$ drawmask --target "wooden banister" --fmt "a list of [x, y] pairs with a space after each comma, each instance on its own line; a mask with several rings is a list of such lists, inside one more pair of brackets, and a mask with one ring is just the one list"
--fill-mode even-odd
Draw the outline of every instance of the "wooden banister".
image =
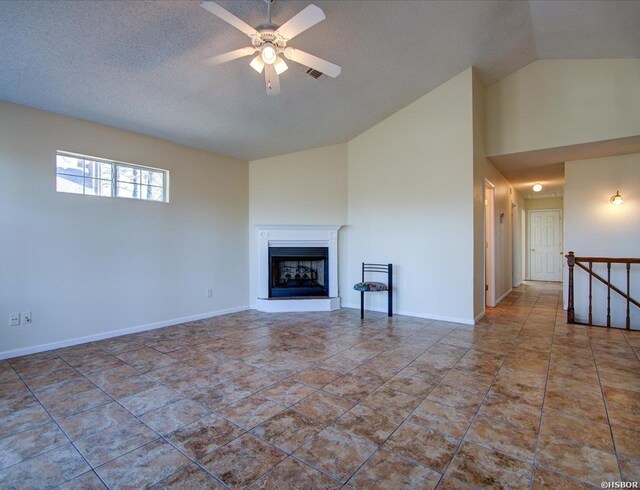
[[[640, 264], [640, 258], [589, 257], [576, 257], [572, 250], [566, 256], [569, 271], [568, 284], [568, 296], [567, 323], [574, 324], [580, 324], [596, 326], [603, 326], [593, 324], [592, 305], [593, 290], [592, 285], [593, 278], [604, 284], [607, 288], [607, 323], [606, 327], [611, 327], [611, 291], [613, 291], [626, 300], [626, 314], [625, 329], [631, 330], [630, 311], [630, 304], [640, 308], [640, 302], [630, 296], [630, 282], [631, 264]], [[575, 265], [589, 274], [589, 290], [588, 323], [576, 322], [575, 317], [574, 274]], [[612, 264], [625, 264], [626, 276], [626, 293], [611, 283], [611, 268]], [[607, 278], [605, 279], [593, 270], [593, 263], [605, 263], [607, 268]]]

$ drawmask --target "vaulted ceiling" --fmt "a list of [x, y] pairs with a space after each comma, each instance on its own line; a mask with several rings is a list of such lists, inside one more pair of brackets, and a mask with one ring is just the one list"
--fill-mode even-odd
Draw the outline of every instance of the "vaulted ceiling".
[[[640, 1], [402, 1], [314, 0], [328, 18], [294, 39], [296, 47], [343, 66], [340, 77], [318, 81], [305, 74], [305, 68], [290, 62], [290, 69], [281, 76], [282, 94], [272, 97], [265, 94], [263, 78], [248, 66], [249, 58], [210, 68], [202, 59], [247, 45], [247, 37], [200, 7], [198, 1], [4, 1], [0, 3], [0, 99], [101, 123], [248, 160], [347, 141], [474, 64], [487, 85], [539, 58], [606, 58], [639, 57], [640, 40]], [[266, 21], [266, 4], [261, 0], [219, 1], [222, 6], [254, 26]], [[283, 23], [312, 2], [277, 0], [272, 6], [273, 22]]]

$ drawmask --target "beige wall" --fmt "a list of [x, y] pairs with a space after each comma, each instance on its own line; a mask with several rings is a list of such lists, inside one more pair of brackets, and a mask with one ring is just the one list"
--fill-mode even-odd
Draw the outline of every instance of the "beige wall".
[[[565, 251], [573, 250], [577, 256], [640, 257], [640, 154], [621, 156], [571, 162], [565, 164], [564, 222]], [[576, 316], [580, 320], [585, 320], [587, 312], [587, 287], [586, 273], [576, 270], [575, 275]], [[602, 324], [606, 321], [606, 288], [594, 280], [594, 322]], [[616, 295], [612, 293], [612, 316], [614, 325], [624, 325], [624, 302]], [[612, 281], [620, 287], [626, 290], [626, 277], [623, 266], [614, 266], [612, 270]], [[640, 297], [640, 274], [637, 266], [632, 267], [631, 297]], [[619, 190], [625, 202], [619, 207], [611, 204], [609, 198]], [[640, 324], [640, 310], [632, 306], [632, 323], [637, 329]], [[596, 272], [606, 276], [606, 269], [602, 266], [596, 266]]]
[[[246, 307], [248, 303], [248, 268], [246, 262], [248, 251], [248, 166], [245, 162], [103, 126], [7, 103], [0, 102], [0, 284], [1, 352], [58, 342], [144, 325], [170, 323], [186, 318]], [[169, 204], [57, 193], [55, 189], [55, 153], [57, 149], [66, 150], [170, 170], [171, 200]], [[8, 328], [9, 313], [32, 311], [34, 324]], [[206, 298], [206, 288], [214, 288], [213, 298]]]
[[[347, 224], [347, 143], [340, 144], [253, 161], [249, 165], [249, 184], [250, 206], [249, 230], [250, 242], [250, 296], [252, 306], [257, 298], [258, 246], [257, 224]], [[340, 245], [342, 236], [338, 236]]]
[[[474, 70], [473, 83], [473, 167], [474, 183], [473, 187], [474, 229], [474, 317], [478, 318], [483, 314], [485, 305], [485, 270], [485, 180], [495, 187], [495, 203], [493, 216], [495, 257], [494, 270], [494, 300], [498, 301], [510, 292], [514, 284], [514, 239], [519, 243], [518, 235], [514, 236], [514, 229], [520, 229], [521, 218], [517, 210], [518, 203], [522, 206], [523, 202], [510, 183], [491, 163], [486, 157], [485, 144], [484, 88], [476, 72]], [[517, 261], [515, 266], [520, 269]], [[516, 209], [511, 206], [516, 203]], [[503, 215], [502, 223], [499, 219]]]
[[525, 201], [525, 205], [527, 210], [535, 210], [558, 209], [563, 209], [563, 197], [557, 197], [555, 198], [527, 199]]
[[[471, 93], [472, 70], [468, 69], [354, 139], [348, 143], [348, 199], [349, 221], [345, 230], [346, 252], [342, 257], [341, 287], [343, 304], [356, 307], [359, 303], [359, 294], [352, 290], [352, 285], [359, 280], [361, 262], [393, 262], [395, 267], [396, 295], [396, 309], [399, 313], [468, 322], [473, 321], [473, 149]], [[369, 294], [367, 298], [368, 307], [386, 311], [386, 294]]]
[[639, 135], [640, 131], [640, 59], [604, 59], [600, 60], [542, 60], [536, 61], [497, 82], [486, 89], [487, 155], [499, 155]]

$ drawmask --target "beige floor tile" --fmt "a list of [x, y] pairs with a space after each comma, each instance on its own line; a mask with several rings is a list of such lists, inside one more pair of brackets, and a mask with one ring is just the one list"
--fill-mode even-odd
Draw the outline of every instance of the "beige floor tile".
[[557, 471], [581, 481], [599, 486], [602, 481], [618, 481], [621, 477], [616, 458], [613, 454], [586, 446], [574, 445], [551, 437], [540, 441], [536, 463], [540, 465]]
[[420, 490], [435, 489], [442, 475], [414, 461], [384, 450], [379, 450], [367, 461], [349, 481], [348, 485], [355, 489], [381, 489], [394, 490], [402, 488]]
[[133, 415], [115, 402], [111, 402], [59, 420], [58, 423], [72, 441], [74, 441], [122, 422], [133, 419]]
[[0, 471], [0, 487], [4, 490], [22, 490], [28, 488], [38, 489], [43, 488], [50, 488], [61, 484], [77, 476], [90, 470], [89, 466], [75, 448], [70, 443]]
[[484, 416], [478, 416], [471, 425], [465, 437], [465, 440], [495, 451], [505, 454], [529, 463], [533, 462], [536, 443], [537, 438], [537, 434], [535, 430], [509, 424], [496, 419], [492, 419]]
[[190, 462], [185, 456], [164, 441], [158, 440], [126, 454], [95, 469], [99, 477], [111, 488], [134, 489], [145, 488], [164, 479], [173, 474], [181, 468], [187, 466]]
[[136, 420], [123, 422], [87, 436], [74, 442], [76, 447], [93, 468], [97, 467], [126, 453], [142, 446], [158, 438], [158, 435], [141, 422]]
[[184, 426], [194, 422], [207, 415], [209, 411], [197, 403], [189, 399], [184, 399], [168, 404], [155, 410], [143, 414], [140, 418], [145, 424], [159, 434], [164, 435], [168, 434]]
[[570, 478], [542, 467], [536, 467], [532, 484], [532, 490], [554, 489], [563, 490], [573, 490], [594, 489], [599, 487], [589, 485]]
[[233, 423], [247, 430], [250, 430], [266, 420], [285, 410], [284, 406], [261, 397], [257, 395], [254, 395], [243, 399], [236, 403], [218, 411], [217, 413]]
[[174, 489], [195, 489], [224, 490], [226, 487], [211, 475], [196, 465], [192, 464], [150, 487], [155, 490]]
[[307, 385], [290, 380], [286, 380], [275, 384], [272, 386], [264, 390], [259, 392], [259, 396], [288, 407], [298, 402], [316, 391], [316, 389]]
[[291, 408], [312, 419], [327, 425], [353, 407], [355, 403], [325, 392], [319, 391], [296, 403]]
[[349, 432], [378, 446], [382, 444], [400, 424], [400, 421], [384, 413], [359, 404], [355, 406], [335, 421], [334, 426], [342, 430]]
[[383, 445], [382, 448], [389, 451], [411, 459], [420, 463], [438, 472], [442, 473], [450, 462], [460, 442], [460, 440], [434, 430], [419, 426], [408, 420], [401, 425]]
[[417, 425], [439, 431], [456, 438], [462, 438], [470, 424], [475, 413], [460, 410], [428, 400], [424, 400], [413, 412], [409, 420]]
[[291, 453], [322, 431], [325, 425], [317, 420], [311, 419], [292, 409], [288, 409], [281, 412], [254, 428], [251, 433], [288, 453]]
[[182, 428], [174, 432], [167, 436], [168, 441], [193, 459], [200, 460], [207, 454], [221, 446], [242, 435], [245, 431], [219, 416], [212, 414]]
[[613, 442], [611, 436], [611, 429], [608, 424], [596, 422], [552, 409], [545, 409], [543, 413], [540, 436], [541, 442], [553, 438], [560, 439], [571, 444], [589, 446], [607, 452], [613, 453], [614, 449]]
[[532, 465], [506, 455], [465, 442], [457, 453], [447, 471], [445, 476], [450, 476], [478, 488], [495, 488], [528, 489], [530, 485], [532, 473]]
[[305, 444], [294, 453], [295, 457], [324, 472], [343, 483], [347, 481], [357, 470], [376, 450], [375, 445], [350, 433], [332, 427], [328, 427], [318, 434], [318, 436]]
[[461, 389], [453, 386], [442, 383], [439, 383], [430, 393], [427, 397], [427, 400], [462, 410], [476, 412], [480, 406], [484, 398], [484, 394], [480, 394]]
[[59, 428], [54, 422], [37, 427], [0, 440], [0, 469], [6, 468], [22, 461], [46, 452], [58, 447], [68, 444], [69, 440]]
[[365, 398], [361, 400], [362, 404], [371, 408], [385, 413], [395, 419], [403, 419], [409, 415], [419, 404], [421, 399], [412, 395], [398, 391], [382, 386]]
[[286, 453], [249, 434], [246, 434], [213, 451], [202, 459], [202, 465], [210, 472], [231, 488], [242, 488], [258, 479], [286, 457]]
[[268, 473], [248, 487], [248, 489], [255, 490], [280, 490], [285, 488], [326, 490], [337, 489], [341, 487], [341, 483], [333, 479], [313, 468], [295, 459], [289, 457], [276, 466]]
[[104, 490], [107, 488], [95, 473], [94, 471], [89, 471], [70, 480], [58, 487], [55, 487], [59, 490]]

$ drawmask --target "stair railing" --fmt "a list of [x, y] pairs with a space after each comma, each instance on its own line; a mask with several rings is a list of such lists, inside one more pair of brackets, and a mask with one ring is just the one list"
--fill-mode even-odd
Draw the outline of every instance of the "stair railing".
[[[626, 301], [626, 317], [625, 328], [630, 331], [631, 325], [630, 308], [632, 304], [640, 309], [640, 302], [630, 296], [630, 282], [631, 264], [640, 264], [640, 258], [621, 258], [599, 257], [576, 257], [572, 250], [566, 256], [569, 271], [568, 286], [568, 298], [567, 323], [604, 327], [611, 327], [611, 290], [623, 297]], [[588, 323], [580, 322], [576, 321], [575, 317], [574, 300], [574, 269], [575, 265], [589, 274], [589, 292]], [[607, 286], [607, 308], [606, 325], [593, 325], [593, 319], [592, 296], [594, 278]], [[626, 293], [611, 283], [611, 268], [612, 264], [626, 264]], [[605, 263], [607, 268], [607, 277], [606, 279], [593, 271], [593, 263]]]

